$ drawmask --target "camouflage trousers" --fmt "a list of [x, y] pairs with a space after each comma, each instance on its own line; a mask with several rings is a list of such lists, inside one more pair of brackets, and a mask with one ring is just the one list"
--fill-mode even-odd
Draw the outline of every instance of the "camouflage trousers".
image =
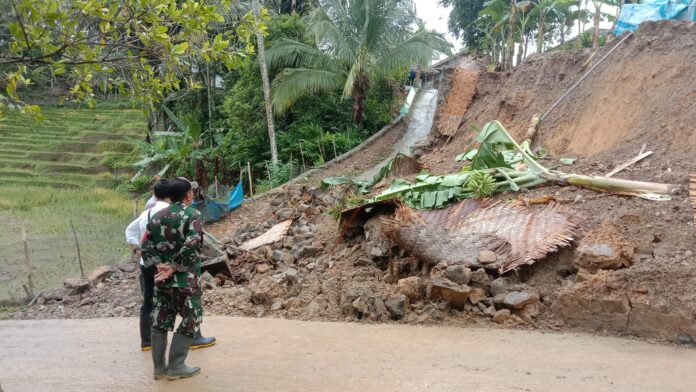
[[177, 313], [182, 319], [177, 329], [177, 333], [191, 337], [198, 333], [202, 319], [203, 311], [202, 307], [200, 289], [182, 288], [162, 288], [156, 286], [154, 292], [153, 328], [168, 331], [173, 331]]

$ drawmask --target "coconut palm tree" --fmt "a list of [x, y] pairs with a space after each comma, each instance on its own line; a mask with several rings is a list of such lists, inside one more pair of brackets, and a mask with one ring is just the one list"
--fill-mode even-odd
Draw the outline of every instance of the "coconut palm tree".
[[275, 68], [284, 68], [274, 80], [272, 104], [276, 113], [283, 113], [299, 98], [305, 95], [342, 89], [344, 99], [353, 98], [353, 122], [360, 123], [364, 118], [366, 93], [369, 89], [371, 80], [392, 74], [415, 63], [426, 65], [432, 60], [435, 53], [449, 53], [451, 46], [442, 35], [425, 29], [418, 23], [413, 2], [409, 0], [320, 0], [320, 6], [313, 10], [308, 17], [308, 26], [315, 40], [315, 47], [289, 39], [280, 39], [266, 53], [268, 64]]

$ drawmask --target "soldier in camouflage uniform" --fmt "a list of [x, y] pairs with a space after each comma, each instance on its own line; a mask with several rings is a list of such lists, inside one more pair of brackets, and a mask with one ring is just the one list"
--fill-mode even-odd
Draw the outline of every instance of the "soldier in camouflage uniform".
[[[202, 225], [198, 211], [189, 206], [193, 200], [193, 193], [189, 182], [182, 179], [175, 179], [170, 184], [170, 197], [173, 204], [154, 215], [147, 226], [146, 237], [141, 246], [143, 258], [146, 266], [155, 265], [157, 272], [155, 276], [154, 307], [154, 323], [152, 329], [152, 349], [155, 379], [160, 379], [167, 375], [169, 379], [174, 379], [194, 376], [200, 372], [200, 368], [186, 366], [184, 362], [188, 354], [194, 335], [198, 332], [202, 318], [201, 290], [199, 282], [200, 272], [200, 258], [199, 254], [202, 244]], [[168, 368], [165, 362], [165, 354], [167, 343], [167, 331], [173, 331], [177, 313], [182, 319], [171, 342]]]

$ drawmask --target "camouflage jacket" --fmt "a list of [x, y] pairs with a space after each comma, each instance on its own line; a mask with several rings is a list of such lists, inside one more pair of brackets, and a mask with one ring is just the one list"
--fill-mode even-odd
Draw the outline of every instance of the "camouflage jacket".
[[171, 265], [176, 271], [173, 277], [157, 285], [160, 287], [199, 288], [200, 264], [200, 251], [202, 246], [203, 236], [202, 225], [199, 212], [193, 208], [186, 206], [181, 203], [175, 203], [152, 216], [146, 230], [145, 237], [141, 245], [142, 255], [146, 267], [156, 264], [163, 263]]

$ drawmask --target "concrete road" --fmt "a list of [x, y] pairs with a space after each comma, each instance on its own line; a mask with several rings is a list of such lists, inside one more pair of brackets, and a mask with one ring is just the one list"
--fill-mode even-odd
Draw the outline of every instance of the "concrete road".
[[202, 374], [189, 380], [153, 382], [150, 353], [139, 352], [137, 319], [116, 319], [9, 321], [0, 322], [0, 384], [3, 392], [28, 391], [394, 391], [632, 391], [696, 391], [696, 351], [621, 339], [572, 334], [556, 334], [511, 330], [498, 330], [308, 322], [267, 319], [208, 317], [204, 323], [204, 333], [218, 337], [219, 345], [192, 352], [188, 364], [203, 366]]

